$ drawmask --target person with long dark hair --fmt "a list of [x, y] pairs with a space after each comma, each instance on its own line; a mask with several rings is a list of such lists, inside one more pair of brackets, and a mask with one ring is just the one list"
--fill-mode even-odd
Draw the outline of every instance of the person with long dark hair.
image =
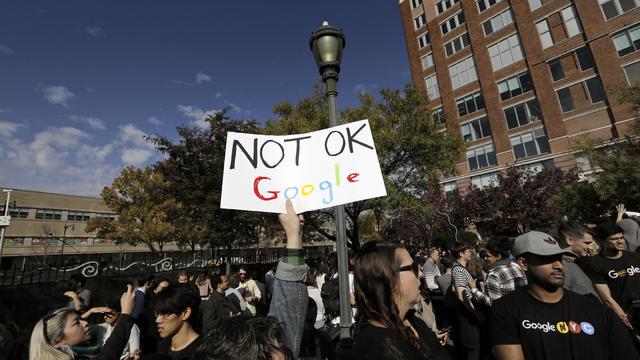
[[401, 244], [373, 241], [364, 244], [357, 257], [355, 267], [355, 295], [358, 312], [354, 357], [365, 359], [446, 359], [450, 358], [438, 342], [438, 338], [428, 326], [416, 316], [412, 307], [418, 303], [420, 294], [419, 286], [422, 273], [408, 252]]

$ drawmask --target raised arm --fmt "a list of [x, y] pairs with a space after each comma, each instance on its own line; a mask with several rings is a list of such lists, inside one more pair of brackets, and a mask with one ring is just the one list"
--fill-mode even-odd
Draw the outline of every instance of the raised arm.
[[619, 204], [618, 203], [616, 207], [617, 213], [616, 223], [621, 221], [623, 216], [626, 211], [625, 205], [622, 203]]
[[287, 345], [292, 352], [294, 358], [298, 358], [301, 343], [308, 303], [308, 293], [305, 285], [307, 270], [303, 256], [301, 230], [301, 225], [305, 223], [302, 215], [297, 215], [290, 200], [286, 200], [287, 214], [279, 214], [279, 220], [285, 232], [287, 239], [286, 253], [281, 262], [278, 264], [269, 314], [279, 320], [284, 325]]

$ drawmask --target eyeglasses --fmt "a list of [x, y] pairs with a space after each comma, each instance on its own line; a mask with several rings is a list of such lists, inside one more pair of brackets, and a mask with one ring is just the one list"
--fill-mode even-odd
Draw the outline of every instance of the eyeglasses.
[[399, 272], [408, 271], [412, 271], [416, 277], [417, 278], [419, 278], [419, 264], [415, 262], [412, 262], [412, 264], [400, 267], [396, 270]]
[[55, 310], [51, 310], [41, 318], [43, 322], [43, 334], [46, 341], [49, 342], [49, 340], [47, 332], [47, 321], [52, 318], [56, 315], [54, 311]]

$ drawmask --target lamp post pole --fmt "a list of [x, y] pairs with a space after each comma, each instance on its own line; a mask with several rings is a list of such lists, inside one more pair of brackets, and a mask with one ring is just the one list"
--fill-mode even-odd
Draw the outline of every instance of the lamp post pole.
[[71, 228], [71, 230], [75, 230], [75, 226], [73, 225], [67, 225], [65, 222], [63, 234], [62, 241], [61, 253], [61, 257], [64, 253], [64, 248], [66, 237], [66, 232], [68, 228]]
[[[4, 242], [4, 240], [5, 230], [8, 225], [6, 226], [2, 226], [2, 228], [0, 231], [0, 271], [1, 269], [2, 253]], [[12, 190], [8, 189], [3, 189], [3, 192], [7, 192], [7, 196], [5, 206], [4, 216], [7, 217], [8, 215], [10, 196]]]
[[[339, 76], [342, 51], [345, 45], [345, 38], [341, 29], [330, 26], [325, 21], [321, 27], [313, 31], [310, 40], [310, 45], [323, 80], [327, 87], [326, 95], [329, 105], [330, 127], [338, 126], [337, 100], [337, 90], [336, 86]], [[340, 311], [340, 340], [351, 339], [350, 331], [352, 316], [350, 297], [349, 293], [348, 262], [344, 205], [334, 206], [336, 223], [335, 227], [336, 245], [338, 268]]]

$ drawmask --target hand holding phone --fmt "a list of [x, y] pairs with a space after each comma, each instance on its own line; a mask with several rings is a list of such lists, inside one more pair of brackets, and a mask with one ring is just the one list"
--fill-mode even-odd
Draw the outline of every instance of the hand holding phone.
[[443, 329], [438, 331], [438, 334], [442, 334], [449, 333], [452, 329], [453, 326], [449, 326]]

